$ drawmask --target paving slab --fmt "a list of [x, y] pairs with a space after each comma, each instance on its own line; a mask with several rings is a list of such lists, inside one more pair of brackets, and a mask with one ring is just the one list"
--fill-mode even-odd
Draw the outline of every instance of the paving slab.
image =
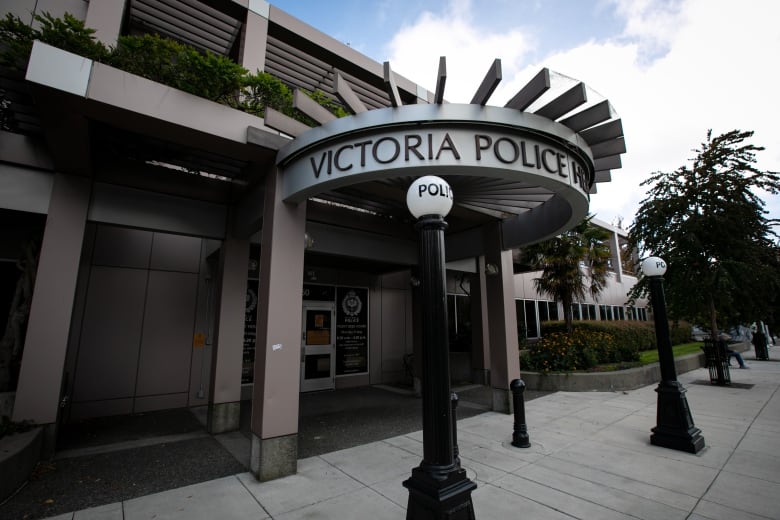
[[[766, 518], [777, 518], [780, 511], [780, 489], [776, 483], [753, 477], [722, 471], [704, 497], [704, 499], [746, 513]], [[738, 514], [735, 518], [742, 518]]]
[[107, 505], [91, 508], [76, 512], [73, 516], [73, 520], [123, 520], [123, 503], [113, 503]]
[[590, 500], [583, 499], [574, 495], [546, 485], [542, 485], [531, 480], [515, 475], [509, 475], [491, 484], [493, 486], [501, 488], [528, 499], [575, 518], [597, 518], [601, 520], [628, 520], [636, 517], [610, 508]]
[[321, 518], [326, 519], [353, 520], [397, 520], [405, 517], [405, 509], [392, 502], [392, 501], [371, 489], [365, 488], [346, 494], [337, 496], [328, 500], [288, 513], [274, 517], [280, 520], [297, 520]]
[[600, 469], [582, 465], [554, 457], [549, 457], [539, 462], [536, 466], [550, 469], [554, 474], [570, 476], [590, 482], [606, 490], [618, 490], [632, 495], [644, 497], [657, 503], [681, 510], [690, 511], [696, 506], [698, 498], [690, 495], [639, 480], [619, 475]]
[[[633, 516], [645, 520], [661, 520], [684, 519], [688, 513], [689, 508], [677, 508], [658, 501], [653, 500], [639, 493], [633, 493], [584, 478], [559, 472], [540, 465], [532, 465], [520, 473], [523, 478], [547, 489], [552, 489], [564, 494], [592, 504], [597, 504], [612, 511], [630, 512]], [[590, 518], [606, 518], [613, 514], [593, 510]], [[530, 486], [524, 486], [523, 494], [534, 492], [534, 488]]]
[[411, 469], [420, 464], [420, 458], [416, 455], [385, 442], [381, 441], [322, 455], [323, 459], [362, 484], [369, 485], [385, 480], [391, 477], [406, 478], [411, 475]]
[[124, 502], [124, 520], [234, 520], [243, 520], [247, 519], [260, 520], [271, 517], [246, 489], [237, 477], [232, 476], [154, 494]]
[[352, 492], [365, 486], [320, 457], [298, 460], [298, 473], [282, 479], [261, 483], [250, 473], [238, 475], [239, 480], [272, 517], [278, 515], [307, 507], [336, 496]]

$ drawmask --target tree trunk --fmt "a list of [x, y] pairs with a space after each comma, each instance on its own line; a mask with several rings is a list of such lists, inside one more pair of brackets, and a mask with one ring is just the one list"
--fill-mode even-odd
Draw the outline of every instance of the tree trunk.
[[570, 299], [562, 298], [563, 312], [564, 316], [564, 320], [567, 334], [571, 334], [573, 331], [572, 301]]
[[717, 341], [719, 336], [719, 332], [717, 324], [717, 312], [715, 307], [714, 298], [710, 295], [708, 304], [709, 304], [710, 321], [710, 325], [711, 337], [713, 341]]

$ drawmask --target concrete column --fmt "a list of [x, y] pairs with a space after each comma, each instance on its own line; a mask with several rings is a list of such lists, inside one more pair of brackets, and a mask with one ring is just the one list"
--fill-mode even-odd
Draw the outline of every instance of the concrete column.
[[610, 241], [609, 246], [611, 250], [611, 257], [613, 266], [613, 270], [615, 274], [616, 282], [622, 282], [622, 264], [620, 244], [618, 233], [613, 230], [610, 233]]
[[30, 420], [40, 425], [47, 425], [47, 435], [50, 443], [45, 443], [45, 449], [53, 450], [63, 373], [69, 335], [91, 188], [90, 179], [57, 173], [54, 180], [40, 254], [14, 408], [13, 421]]
[[[264, 70], [267, 43], [268, 23], [268, 13], [269, 5], [263, 1], [250, 3], [250, 8], [247, 12], [247, 16], [245, 25], [241, 35], [240, 54], [240, 64], [252, 73]], [[252, 9], [253, 4], [258, 4], [258, 8]]]
[[88, 2], [88, 6], [85, 23], [86, 27], [95, 29], [95, 38], [107, 46], [115, 46], [121, 31], [125, 8], [126, 0], [101, 0]]
[[297, 440], [299, 407], [303, 266], [306, 204], [292, 205], [281, 200], [281, 173], [274, 171], [267, 173], [261, 245], [257, 327], [253, 399], [252, 405], [250, 467], [259, 480], [264, 481], [292, 474], [297, 471]]
[[493, 391], [493, 411], [511, 413], [512, 395], [509, 386], [512, 380], [520, 377], [519, 356], [519, 345], [517, 335], [517, 320], [515, 302], [514, 276], [511, 250], [505, 251], [501, 250], [500, 229], [498, 225], [485, 226], [485, 240], [487, 253], [485, 257], [486, 262], [496, 268], [498, 271], [485, 277], [485, 299], [487, 308], [490, 360], [490, 380]]
[[216, 347], [213, 354], [212, 373], [212, 397], [209, 404], [208, 429], [212, 434], [238, 430], [240, 425], [241, 375], [242, 370], [244, 329], [249, 248], [249, 239], [240, 239], [228, 236], [223, 242], [220, 254], [220, 280], [218, 304], [216, 315]]

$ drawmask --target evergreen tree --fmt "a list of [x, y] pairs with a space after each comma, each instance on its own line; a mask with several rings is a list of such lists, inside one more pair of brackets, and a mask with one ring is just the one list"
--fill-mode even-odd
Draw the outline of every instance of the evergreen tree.
[[573, 329], [572, 304], [577, 300], [583, 300], [588, 292], [595, 300], [604, 289], [609, 272], [609, 264], [611, 252], [606, 242], [610, 236], [607, 231], [590, 223], [593, 216], [589, 216], [574, 228], [552, 239], [526, 247], [522, 252], [524, 257], [531, 268], [542, 272], [540, 277], [533, 280], [537, 290], [562, 303], [566, 328], [570, 334]]
[[[758, 196], [761, 190], [775, 195], [780, 187], [780, 173], [757, 170], [755, 154], [765, 148], [746, 143], [754, 133], [733, 130], [713, 138], [711, 130], [699, 149], [691, 167], [683, 166], [671, 173], [655, 172], [641, 185], [651, 186], [629, 231], [629, 242], [644, 256], [659, 255], [667, 262], [666, 293], [670, 318], [706, 322], [716, 338], [719, 324], [736, 324], [767, 318], [780, 282], [778, 275], [778, 249], [774, 243], [773, 220], [768, 219], [763, 200]], [[646, 283], [644, 279], [629, 293], [633, 299], [646, 293]]]

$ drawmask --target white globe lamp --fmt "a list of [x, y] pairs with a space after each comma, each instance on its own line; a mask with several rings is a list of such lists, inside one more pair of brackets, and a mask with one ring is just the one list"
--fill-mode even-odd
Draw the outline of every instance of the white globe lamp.
[[415, 218], [419, 218], [424, 215], [438, 215], [443, 217], [447, 215], [451, 209], [453, 202], [453, 193], [451, 188], [445, 180], [439, 177], [430, 175], [418, 178], [412, 183], [407, 192], [406, 202], [410, 211]]
[[641, 262], [641, 269], [643, 273], [647, 276], [663, 276], [667, 270], [667, 266], [665, 261], [659, 257], [648, 257]]

